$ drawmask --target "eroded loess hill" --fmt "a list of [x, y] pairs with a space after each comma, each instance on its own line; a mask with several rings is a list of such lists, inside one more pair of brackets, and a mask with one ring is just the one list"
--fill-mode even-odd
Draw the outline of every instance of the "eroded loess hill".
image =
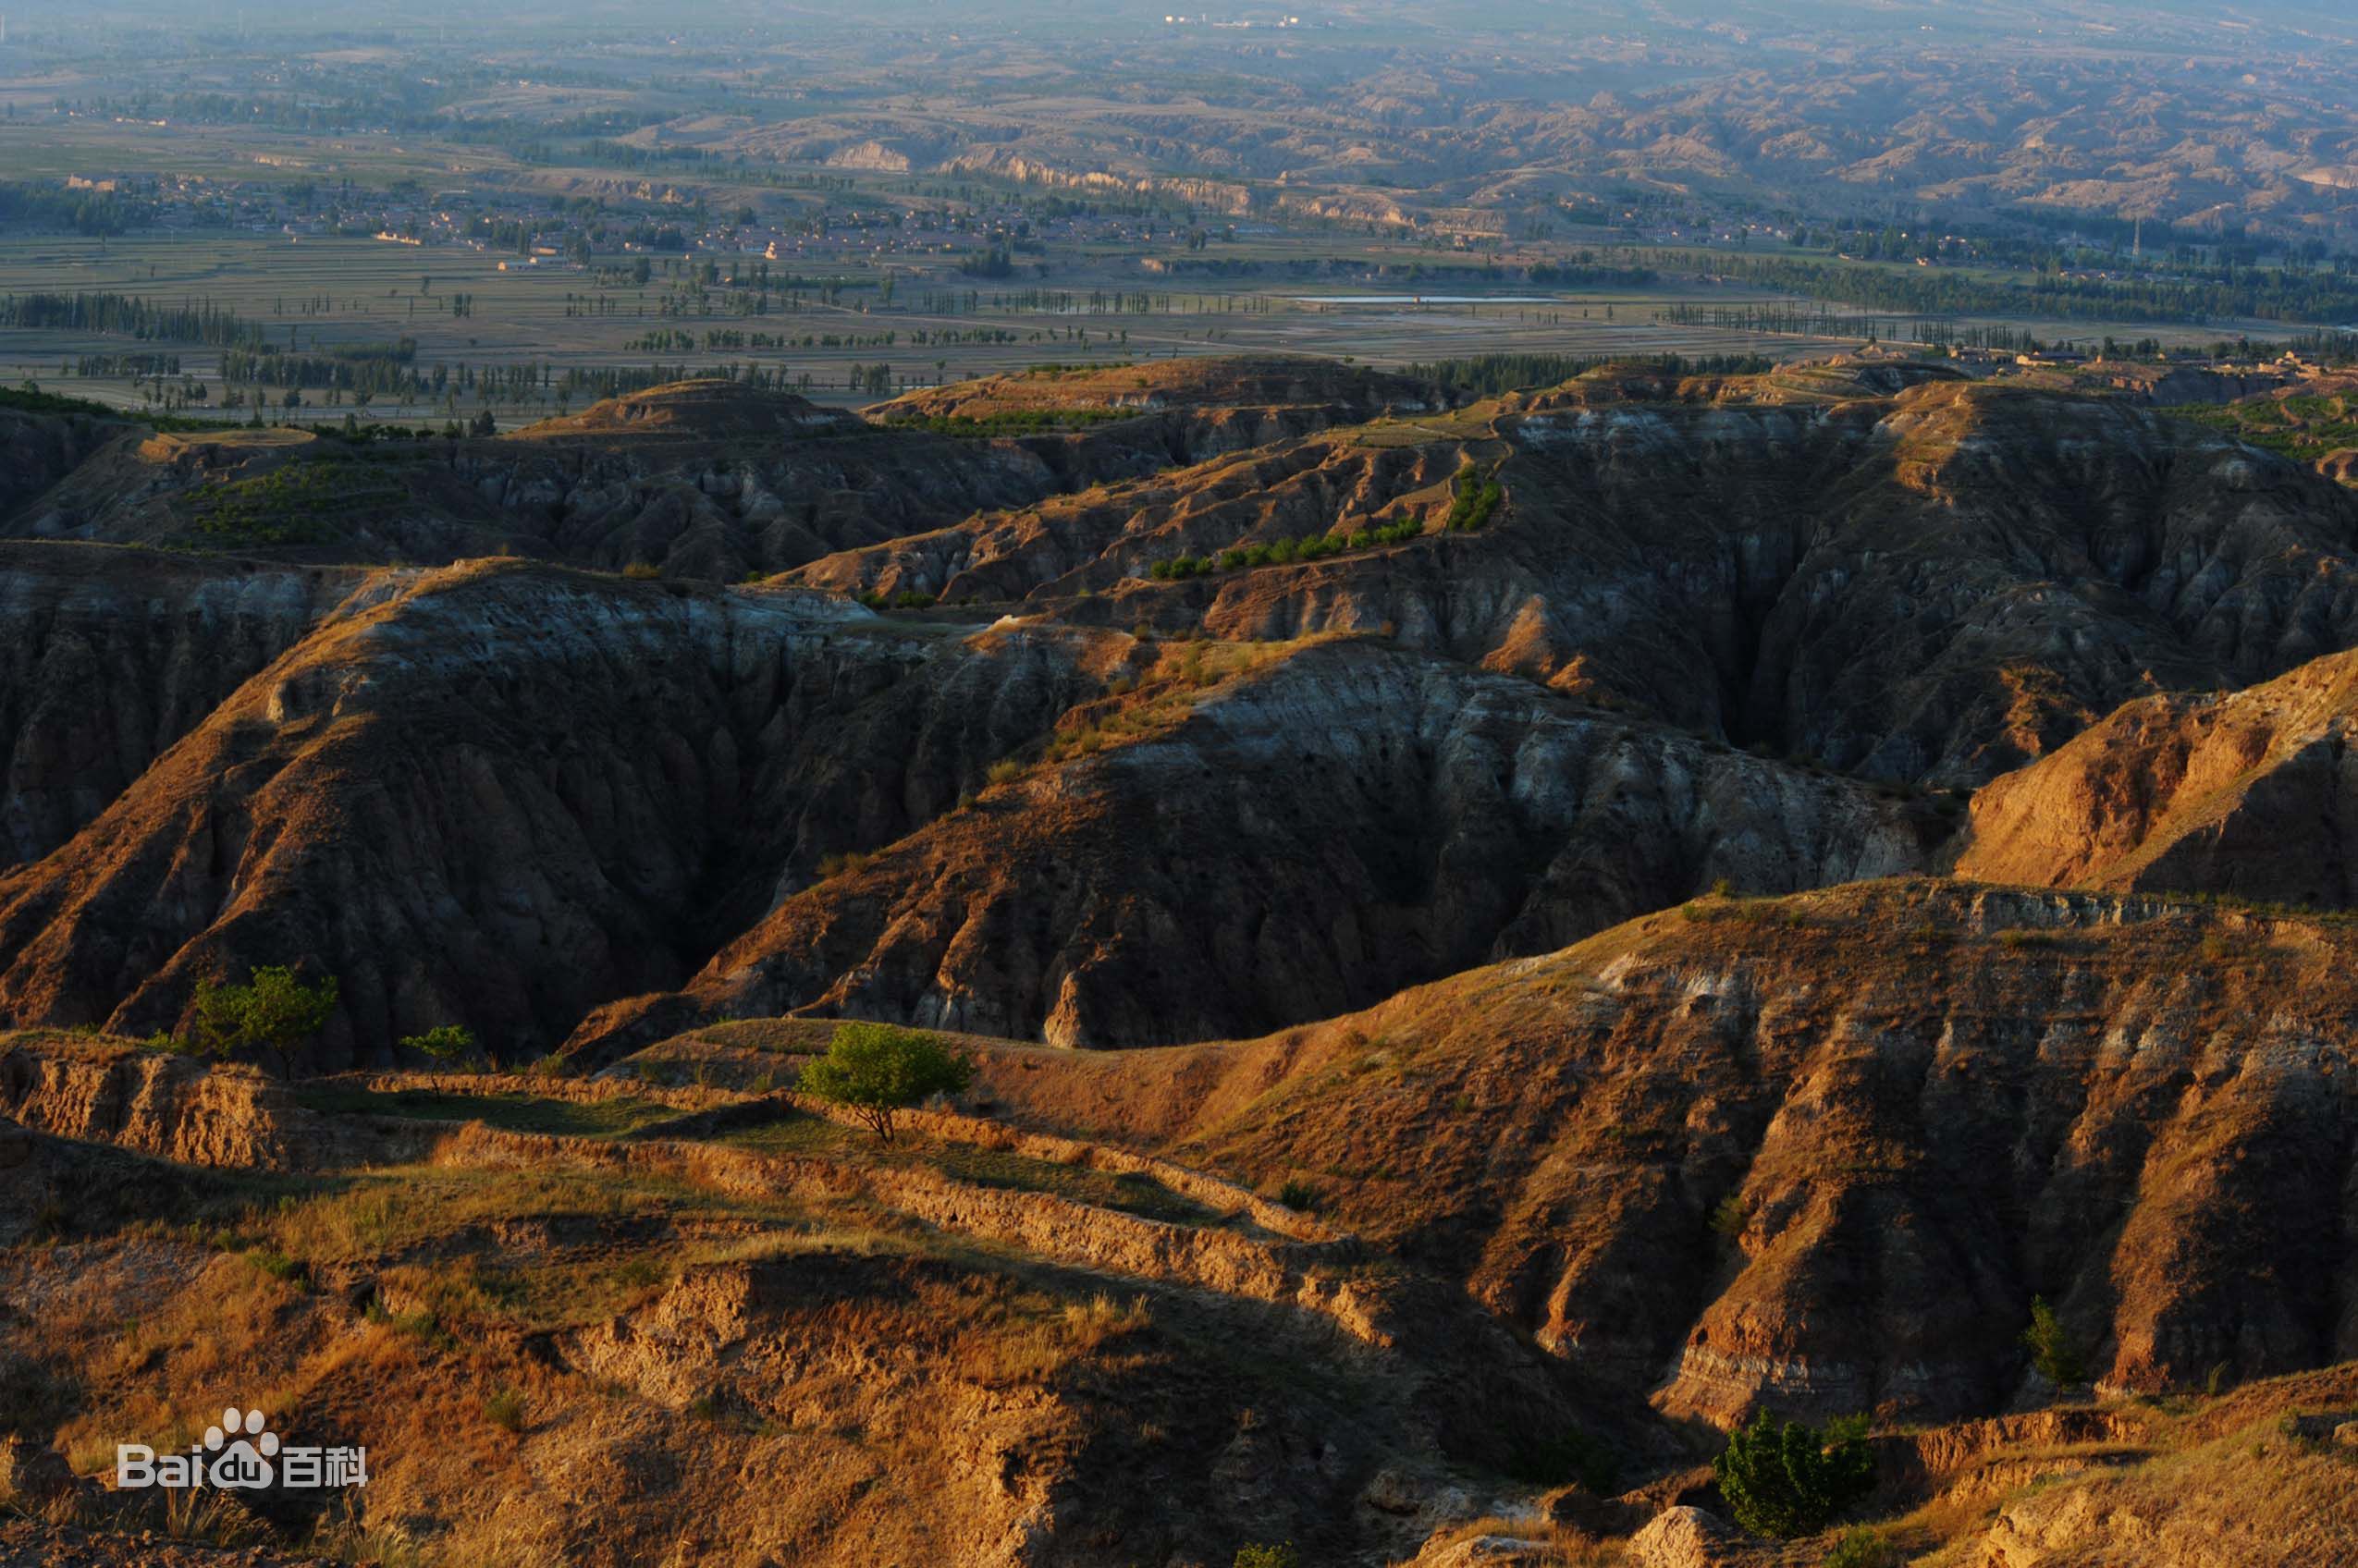
[[[1397, 386], [1363, 374], [1214, 364], [1206, 370], [1138, 372], [1158, 389], [1132, 407], [1101, 391], [1075, 408], [1099, 417], [1075, 426], [922, 414], [887, 404], [898, 423], [880, 424], [792, 396], [719, 380], [686, 381], [631, 394], [496, 438], [350, 442], [303, 432], [235, 429], [163, 435], [102, 421], [18, 421], [20, 494], [0, 493], [0, 528], [19, 536], [231, 550], [299, 560], [442, 562], [482, 554], [522, 554], [611, 570], [644, 562], [672, 575], [731, 582], [916, 533], [986, 508], [1001, 509], [1287, 437], [1391, 407]], [[1246, 402], [1299, 395], [1313, 401]]]
[[2030, 1377], [2017, 1335], [2044, 1294], [2103, 1387], [2145, 1391], [2290, 1371], [2357, 1356], [2358, 1063], [2348, 1037], [2357, 934], [2339, 923], [2246, 917], [2153, 899], [2034, 892], [1922, 881], [1867, 884], [1775, 900], [1702, 900], [1552, 955], [1479, 970], [1329, 1023], [1250, 1043], [1099, 1057], [994, 1056], [984, 1092], [1019, 1120], [1121, 1138], [1255, 1182], [1307, 1181], [1337, 1221], [1447, 1274], [1588, 1376], [1725, 1426], [1760, 1403], [1822, 1415], [1859, 1409], [1937, 1415], [2003, 1408]]
[[628, 1005], [586, 1023], [571, 1047], [597, 1062], [687, 1016], [805, 1011], [890, 1018], [1075, 1046], [1130, 1046], [1233, 1035], [1326, 1015], [1502, 953], [1544, 950], [1713, 885], [1781, 891], [1920, 866], [1949, 826], [1931, 802], [1760, 759], [1587, 707], [1533, 686], [1354, 638], [1278, 645], [1130, 643], [1117, 693], [1075, 710], [968, 806], [782, 901], [712, 959], [682, 998]]
[[[181, 1020], [197, 982], [284, 962], [338, 976], [344, 994], [325, 1060], [384, 1060], [393, 1041], [440, 1022], [467, 1023], [511, 1060], [549, 1049], [609, 999], [688, 988], [658, 1009], [844, 1011], [1098, 1046], [1231, 1035], [1323, 1016], [1502, 953], [1543, 950], [1725, 880], [1745, 891], [1780, 891], [1921, 867], [1954, 821], [1931, 801], [1755, 757], [1360, 637], [1282, 645], [1160, 642], [1027, 620], [981, 627], [896, 622], [810, 591], [639, 583], [510, 560], [346, 580], [350, 599], [227, 697], [62, 845], [0, 879], [0, 1006], [14, 1021], [149, 1031]], [[301, 573], [227, 579], [281, 609], [273, 636], [301, 631]], [[200, 619], [192, 632], [221, 684], [239, 671], [223, 654], [269, 640]], [[645, 1027], [597, 1020], [580, 1043], [601, 1060]], [[35, 740], [76, 729], [34, 715]]]
[[[1878, 777], [1971, 785], [2051, 748], [2123, 700], [2154, 689], [2262, 680], [2352, 640], [2354, 598], [2345, 557], [2358, 537], [2358, 509], [2346, 493], [2296, 464], [2129, 405], [1966, 383], [1931, 368], [1872, 363], [1687, 381], [1602, 371], [1557, 389], [1320, 434], [817, 561], [800, 575], [824, 587], [1037, 601], [1074, 619], [1261, 638], [1387, 627], [1410, 644], [1642, 710], [1728, 741], [1811, 756]], [[1423, 531], [1406, 543], [1369, 541], [1312, 561], [1235, 567], [1166, 583], [1153, 574], [1174, 560], [1374, 532], [1403, 516]], [[1502, 485], [1504, 501], [1480, 533], [1449, 533], [1453, 475], [1468, 465]]]
[[2358, 788], [2348, 752], [2358, 716], [2358, 655], [2337, 654], [2306, 664], [2279, 679], [2239, 692], [2161, 694], [2125, 705], [2045, 759], [1993, 781], [1974, 798], [1971, 840], [1957, 864], [1959, 875], [1993, 880], [2142, 890], [2174, 889], [2316, 907], [2342, 907], [2358, 900]]
[[488, 562], [425, 574], [388, 574], [233, 694], [65, 847], [0, 880], [0, 1003], [18, 1018], [150, 1030], [179, 1018], [196, 979], [298, 960], [340, 978], [343, 998], [327, 1054], [382, 1053], [395, 1037], [442, 1021], [469, 1022], [511, 1057], [556, 1043], [595, 1002], [682, 982], [718, 943], [768, 908], [775, 882], [830, 854], [895, 839], [983, 782], [985, 768], [1099, 686], [1089, 636], [1013, 631], [972, 642], [890, 627], [855, 606], [803, 594], [629, 583], [517, 562]]
[[63, 843], [126, 790], [166, 748], [200, 724], [245, 680], [296, 643], [362, 582], [363, 572], [342, 569], [275, 569], [95, 546], [0, 543], [0, 743], [6, 751], [6, 793], [0, 793], [0, 864], [34, 860]]
[[36, 413], [11, 408], [0, 410], [0, 517], [6, 517], [62, 479], [99, 449], [130, 433], [138, 427], [86, 413]]

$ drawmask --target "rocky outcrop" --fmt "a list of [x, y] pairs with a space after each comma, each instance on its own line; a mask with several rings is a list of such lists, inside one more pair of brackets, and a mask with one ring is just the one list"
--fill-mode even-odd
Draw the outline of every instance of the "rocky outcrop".
[[2146, 890], [2172, 889], [2318, 907], [2344, 907], [2358, 901], [2358, 766], [2349, 752], [2358, 723], [2358, 654], [2316, 659], [2273, 681], [2236, 693], [2161, 695], [2129, 704], [2045, 759], [1993, 781], [1973, 799], [1971, 840], [1957, 864], [1959, 875], [1994, 881]]
[[168, 1054], [0, 1037], [0, 1116], [54, 1136], [105, 1144], [188, 1164], [257, 1170], [318, 1169], [330, 1156], [328, 1134], [293, 1103], [285, 1086], [250, 1068], [213, 1070], [191, 1059]]
[[1634, 1568], [1751, 1568], [1755, 1564], [1773, 1562], [1775, 1554], [1750, 1550], [1742, 1533], [1713, 1514], [1696, 1507], [1678, 1507], [1665, 1510], [1629, 1540], [1626, 1554]]

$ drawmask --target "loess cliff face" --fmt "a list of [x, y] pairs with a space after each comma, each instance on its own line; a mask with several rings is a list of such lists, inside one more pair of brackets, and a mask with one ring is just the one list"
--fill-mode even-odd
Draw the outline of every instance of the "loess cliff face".
[[2018, 1337], [2035, 1294], [2050, 1300], [2101, 1386], [2141, 1391], [2286, 1371], [2358, 1356], [2358, 1261], [2350, 1243], [2358, 1155], [2358, 1063], [2347, 1036], [2353, 936], [2336, 924], [2243, 918], [2153, 900], [1897, 881], [1770, 900], [1704, 900], [1553, 955], [1476, 971], [1330, 1023], [1255, 1042], [1121, 1058], [994, 1061], [987, 1089], [1025, 1120], [1105, 1131], [1251, 1180], [1311, 1182], [1338, 1222], [1463, 1280], [1475, 1295], [1594, 1378], [1650, 1390], [1662, 1409], [1730, 1425], [1761, 1403], [1822, 1416], [1857, 1409], [1944, 1415], [2003, 1407], [2030, 1376]]
[[48, 415], [0, 409], [0, 517], [6, 517], [70, 473], [101, 448], [133, 432], [137, 427], [84, 414]]
[[61, 844], [125, 790], [173, 742], [198, 726], [248, 679], [292, 645], [362, 581], [362, 573], [346, 569], [268, 569], [99, 547], [0, 544], [0, 744], [6, 748], [6, 794], [0, 794], [0, 860], [11, 864], [35, 859]]
[[[1345, 638], [1207, 661], [1203, 644], [1131, 646], [1136, 691], [1070, 714], [1030, 770], [857, 867], [791, 897], [712, 959], [689, 990], [700, 1008], [737, 1014], [802, 1011], [882, 1017], [1072, 1046], [1136, 1045], [1233, 1035], [1326, 1015], [1502, 953], [1542, 951], [1726, 880], [1750, 891], [1780, 891], [1917, 867], [1947, 827], [1930, 807], [1595, 711], [1517, 681]], [[596, 1021], [578, 1043], [602, 1056], [613, 1047]]]
[[18, 1017], [145, 1030], [178, 1020], [197, 978], [297, 959], [340, 977], [343, 998], [330, 1053], [383, 1052], [395, 1036], [461, 1020], [520, 1050], [554, 1044], [594, 1002], [679, 983], [734, 927], [763, 911], [783, 869], [899, 837], [981, 782], [987, 764], [1046, 725], [1085, 684], [1086, 638], [1009, 636], [980, 649], [886, 628], [857, 607], [804, 594], [627, 585], [517, 562], [388, 577], [243, 686], [64, 848], [0, 882], [0, 996]]
[[284, 962], [338, 975], [344, 993], [328, 1060], [381, 1059], [392, 1041], [441, 1022], [465, 1022], [514, 1058], [554, 1046], [601, 1002], [684, 986], [703, 1009], [836, 1011], [1099, 1047], [1239, 1034], [1322, 1016], [1501, 953], [1543, 950], [1726, 879], [1746, 891], [1780, 891], [1920, 867], [1949, 825], [1931, 805], [1599, 712], [1531, 685], [1351, 638], [1288, 647], [1157, 643], [1043, 624], [901, 626], [809, 591], [627, 583], [512, 561], [368, 578], [305, 638], [239, 687], [67, 843], [0, 881], [0, 1004], [21, 1021], [147, 1031], [180, 1020], [198, 980]]

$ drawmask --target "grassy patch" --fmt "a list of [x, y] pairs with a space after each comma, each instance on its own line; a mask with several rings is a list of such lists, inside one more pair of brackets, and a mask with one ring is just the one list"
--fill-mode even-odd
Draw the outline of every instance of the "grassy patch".
[[341, 520], [406, 499], [406, 489], [378, 468], [350, 460], [331, 459], [289, 462], [247, 478], [207, 482], [191, 489], [172, 503], [191, 534], [203, 542], [228, 545], [277, 545], [325, 543], [341, 535]]
[[1216, 1223], [1221, 1217], [1210, 1209], [1167, 1188], [1148, 1176], [1118, 1174], [1038, 1159], [1004, 1151], [948, 1143], [924, 1151], [917, 1158], [954, 1179], [976, 1185], [1050, 1194], [1078, 1203], [1161, 1220], [1195, 1225]]
[[2241, 441], [2306, 462], [2315, 461], [2336, 449], [2358, 446], [2358, 397], [2308, 394], [2215, 406], [2200, 405], [2169, 408], [2162, 411], [2225, 433]]
[[364, 1114], [437, 1121], [478, 1121], [508, 1131], [596, 1137], [621, 1137], [679, 1114], [667, 1105], [626, 1096], [581, 1103], [513, 1093], [478, 1096], [422, 1091], [377, 1091], [330, 1085], [298, 1088], [297, 1099], [308, 1109], [329, 1114]]
[[717, 1141], [756, 1153], [783, 1156], [836, 1157], [856, 1148], [866, 1135], [825, 1118], [800, 1112], [790, 1112], [771, 1122], [729, 1132]]

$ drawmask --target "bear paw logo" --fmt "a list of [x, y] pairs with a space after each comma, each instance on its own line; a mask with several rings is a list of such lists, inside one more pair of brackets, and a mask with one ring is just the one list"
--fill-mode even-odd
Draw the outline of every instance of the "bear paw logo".
[[205, 1467], [210, 1485], [222, 1488], [258, 1488], [270, 1487], [275, 1477], [271, 1459], [277, 1454], [280, 1445], [277, 1435], [264, 1431], [266, 1417], [258, 1409], [240, 1412], [233, 1407], [225, 1412], [220, 1425], [207, 1428], [204, 1438], [204, 1449], [217, 1454]]

